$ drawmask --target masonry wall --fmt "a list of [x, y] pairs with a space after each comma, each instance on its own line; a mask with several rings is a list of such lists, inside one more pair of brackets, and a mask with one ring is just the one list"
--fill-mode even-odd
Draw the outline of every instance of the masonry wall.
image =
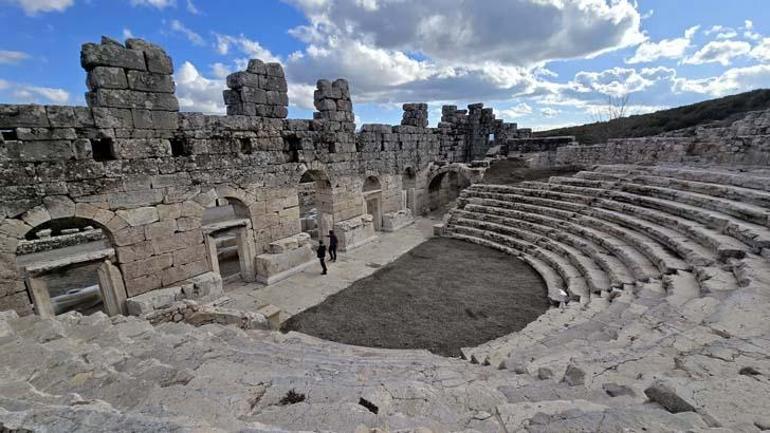
[[226, 199], [247, 211], [249, 242], [257, 255], [268, 251], [268, 244], [300, 233], [298, 186], [303, 173], [310, 170], [320, 174], [332, 184], [327, 199], [335, 223], [362, 217], [364, 211], [363, 182], [369, 176], [376, 176], [382, 187], [382, 212], [395, 212], [402, 208], [403, 175], [413, 172], [420, 198], [439, 162], [466, 162], [472, 152], [459, 148], [449, 152], [443, 143], [466, 143], [467, 132], [451, 128], [427, 128], [427, 105], [419, 104], [406, 105], [403, 125], [365, 125], [356, 134], [347, 82], [319, 80], [315, 97], [317, 112], [308, 120], [286, 118], [285, 79], [280, 65], [252, 61], [247, 69], [228, 77], [224, 96], [230, 115], [220, 116], [178, 112], [172, 76], [172, 60], [160, 47], [138, 40], [118, 42], [104, 38], [100, 44], [84, 44], [80, 59], [88, 76], [87, 107], [24, 105], [0, 105], [0, 310], [12, 309], [27, 315], [34, 309], [16, 263], [17, 244], [32, 229], [54, 219], [78, 217], [103, 230], [114, 250], [128, 298], [173, 285], [209, 271], [202, 218], [204, 211]]
[[586, 146], [573, 145], [558, 148], [556, 152], [556, 165], [579, 165], [588, 166], [598, 164], [647, 164], [668, 163], [698, 165], [770, 166], [770, 111], [751, 113], [727, 127], [713, 128], [701, 128], [670, 133], [658, 136], [638, 138], [614, 139], [605, 144]]

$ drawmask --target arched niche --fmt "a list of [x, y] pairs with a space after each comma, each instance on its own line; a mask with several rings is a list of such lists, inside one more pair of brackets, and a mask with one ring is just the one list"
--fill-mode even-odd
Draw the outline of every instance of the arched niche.
[[382, 188], [380, 180], [375, 176], [370, 175], [365, 178], [362, 189], [366, 214], [372, 215], [374, 224], [375, 231], [379, 231], [382, 229], [383, 213], [382, 209], [383, 205]]
[[300, 223], [302, 232], [308, 233], [313, 240], [323, 240], [328, 231], [332, 229], [334, 222], [333, 193], [332, 184], [326, 172], [319, 169], [310, 169], [304, 171], [301, 176], [297, 187], [300, 212]]

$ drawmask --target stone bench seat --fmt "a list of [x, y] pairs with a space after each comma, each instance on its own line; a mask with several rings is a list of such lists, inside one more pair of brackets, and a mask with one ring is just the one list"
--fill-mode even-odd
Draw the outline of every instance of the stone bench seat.
[[636, 174], [621, 174], [583, 171], [575, 174], [575, 178], [612, 183], [624, 181], [630, 181], [638, 184], [672, 188], [678, 190], [703, 194], [766, 208], [770, 208], [770, 192], [761, 190], [725, 184], [720, 184], [669, 177], [662, 175]]
[[505, 209], [491, 207], [480, 205], [467, 204], [462, 210], [467, 212], [485, 214], [484, 220], [536, 233], [547, 238], [567, 245], [578, 250], [592, 259], [608, 275], [611, 287], [621, 287], [625, 284], [633, 284], [635, 280], [630, 270], [619, 260], [589, 239], [577, 236], [559, 227], [548, 226], [514, 217]]
[[[678, 229], [686, 235], [715, 250], [719, 259], [736, 256], [740, 257], [753, 246], [760, 249], [764, 244], [753, 239], [757, 233], [766, 233], [770, 237], [770, 231], [758, 225], [745, 222], [729, 216], [712, 211], [668, 200], [651, 198], [630, 193], [569, 185], [544, 183], [532, 183], [529, 185], [539, 190], [545, 189], [567, 193], [572, 195], [585, 194], [586, 198], [594, 197], [594, 206], [618, 209], [622, 205], [622, 212], [641, 217], [653, 223]], [[751, 234], [746, 234], [752, 242], [745, 242], [746, 238], [738, 239], [723, 234], [723, 228], [737, 230], [748, 230]]]
[[[466, 236], [463, 240], [475, 241], [467, 238], [477, 238], [488, 242], [473, 242], [494, 248], [505, 252], [514, 251], [513, 255], [527, 254], [535, 257], [550, 265], [564, 281], [567, 293], [582, 303], [588, 303], [590, 299], [589, 295], [590, 291], [584, 276], [567, 258], [551, 252], [546, 249], [510, 236], [481, 228], [478, 222], [471, 220], [459, 220], [449, 228], [449, 236], [457, 238], [457, 234]], [[559, 298], [551, 298], [558, 302]], [[505, 249], [499, 247], [507, 247]]]
[[590, 241], [610, 253], [628, 269], [636, 280], [646, 280], [653, 277], [660, 277], [660, 272], [655, 264], [654, 264], [631, 243], [611, 233], [582, 225], [573, 223], [581, 214], [541, 206], [526, 204], [516, 201], [499, 200], [477, 197], [468, 197], [460, 206], [476, 205], [494, 209], [500, 215], [563, 230]]
[[[576, 248], [549, 238], [538, 232], [505, 224], [505, 221], [495, 222], [495, 216], [463, 211], [457, 211], [461, 214], [454, 224], [469, 226], [524, 240], [532, 245], [529, 250], [541, 248], [566, 258], [580, 273], [584, 279], [590, 291], [596, 293], [609, 290], [611, 286], [609, 277], [597, 263], [590, 257]], [[589, 297], [589, 293], [575, 293], [583, 297]], [[574, 290], [571, 286], [569, 290]]]
[[690, 269], [692, 266], [676, 255], [670, 252], [668, 248], [658, 243], [658, 240], [651, 240], [647, 234], [642, 234], [636, 231], [636, 226], [632, 225], [630, 229], [613, 222], [609, 223], [601, 219], [601, 215], [591, 215], [589, 206], [551, 199], [544, 199], [537, 195], [529, 195], [530, 190], [517, 188], [515, 192], [501, 188], [494, 188], [494, 192], [475, 191], [476, 185], [468, 191], [466, 196], [474, 195], [483, 198], [489, 198], [503, 201], [520, 202], [548, 208], [570, 211], [580, 214], [573, 217], [581, 226], [599, 229], [611, 233], [631, 243], [647, 256], [664, 274], [673, 272], [677, 269]]
[[563, 184], [601, 189], [612, 189], [650, 197], [663, 199], [691, 205], [702, 208], [721, 212], [749, 223], [768, 226], [768, 208], [747, 203], [743, 203], [698, 192], [684, 191], [673, 188], [669, 185], [664, 186], [643, 184], [636, 180], [627, 178], [621, 179], [614, 183], [609, 184], [605, 181], [598, 181], [555, 176], [549, 179], [549, 183]]
[[685, 180], [733, 186], [770, 192], [770, 175], [757, 171], [750, 173], [742, 171], [733, 171], [722, 168], [711, 168], [701, 169], [669, 167], [665, 166], [644, 167], [629, 165], [600, 165], [595, 168], [594, 172], [625, 175], [651, 175], [668, 177]]

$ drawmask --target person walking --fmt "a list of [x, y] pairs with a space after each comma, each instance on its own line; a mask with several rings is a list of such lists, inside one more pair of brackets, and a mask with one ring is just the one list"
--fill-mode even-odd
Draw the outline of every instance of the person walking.
[[317, 249], [317, 256], [320, 262], [322, 269], [322, 275], [326, 275], [327, 273], [327, 267], [325, 261], [327, 247], [324, 244], [323, 240], [321, 240]]
[[330, 257], [330, 262], [336, 262], [337, 258], [337, 250], [338, 240], [333, 230], [330, 230], [328, 235], [329, 241], [329, 245], [328, 249]]

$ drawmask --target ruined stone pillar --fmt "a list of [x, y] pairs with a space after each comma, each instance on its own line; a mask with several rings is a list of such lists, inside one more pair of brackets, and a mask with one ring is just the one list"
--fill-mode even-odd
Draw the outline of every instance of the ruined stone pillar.
[[228, 115], [244, 115], [283, 119], [288, 116], [288, 103], [287, 84], [283, 68], [280, 63], [264, 63], [259, 59], [251, 59], [246, 70], [228, 75], [226, 82], [229, 89], [223, 92]]
[[97, 270], [99, 284], [101, 291], [104, 308], [107, 315], [111, 316], [127, 314], [126, 305], [127, 294], [122, 275], [119, 269], [107, 259]]
[[47, 283], [44, 279], [27, 276], [26, 284], [32, 297], [37, 314], [41, 317], [46, 318], [54, 317], [55, 313], [48, 289]]
[[428, 105], [424, 103], [409, 103], [402, 106], [404, 111], [402, 119], [401, 125], [406, 126], [413, 126], [421, 128], [426, 128], [428, 125]]

